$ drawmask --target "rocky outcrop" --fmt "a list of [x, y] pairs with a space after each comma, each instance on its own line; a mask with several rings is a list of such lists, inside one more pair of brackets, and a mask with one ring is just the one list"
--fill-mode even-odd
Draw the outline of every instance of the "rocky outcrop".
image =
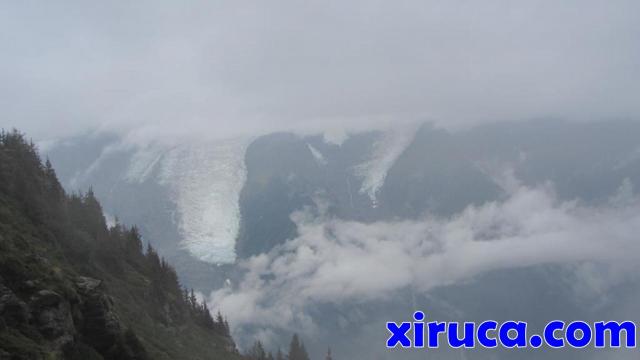
[[30, 318], [29, 310], [27, 304], [17, 297], [12, 290], [5, 286], [0, 277], [0, 330], [6, 326], [15, 326], [27, 323]]
[[72, 344], [76, 335], [76, 331], [72, 315], [70, 302], [54, 291], [48, 290], [39, 290], [31, 298], [29, 305], [30, 312], [32, 316], [32, 321], [37, 329], [50, 343], [51, 350], [59, 351]]
[[88, 277], [82, 276], [78, 276], [76, 279], [75, 284], [78, 290], [82, 294], [87, 295], [91, 293], [98, 288], [102, 284], [102, 280], [95, 279]]
[[[16, 354], [12, 348], [0, 349], [0, 359], [64, 359], [65, 350], [73, 346], [76, 335], [71, 309], [71, 304], [61, 295], [53, 291], [45, 289], [36, 289], [34, 284], [24, 284], [23, 288], [33, 293], [29, 296], [22, 294], [22, 298], [0, 280], [0, 333], [7, 328], [25, 331], [37, 332], [42, 340], [23, 353]], [[27, 338], [20, 341], [30, 342]], [[14, 337], [19, 336], [14, 333]]]
[[101, 352], [106, 351], [114, 344], [122, 332], [122, 328], [121, 323], [113, 309], [113, 301], [102, 289], [102, 281], [86, 277], [78, 277], [76, 281], [76, 286], [80, 296], [81, 327], [84, 341], [92, 346]]
[[[19, 355], [11, 354], [11, 359], [64, 359], [79, 346], [84, 347], [89, 346], [99, 353], [105, 353], [112, 349], [124, 335], [123, 327], [114, 310], [113, 301], [104, 291], [101, 280], [82, 276], [75, 278], [75, 288], [69, 290], [63, 295], [50, 289], [41, 288], [33, 282], [24, 287], [30, 294], [25, 302], [0, 280], [0, 332], [8, 328], [30, 328], [35, 330], [43, 340], [40, 344], [40, 350], [26, 355]], [[0, 354], [0, 359], [8, 358], [6, 351], [2, 350]]]

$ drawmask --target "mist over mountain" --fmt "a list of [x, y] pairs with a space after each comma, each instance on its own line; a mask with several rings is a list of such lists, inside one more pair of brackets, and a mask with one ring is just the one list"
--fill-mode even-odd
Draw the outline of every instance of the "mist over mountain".
[[[69, 192], [92, 187], [108, 214], [118, 214], [120, 222], [139, 224], [143, 239], [149, 239], [173, 263], [185, 283], [210, 296], [210, 306], [221, 306], [235, 325], [232, 329], [241, 344], [257, 338], [272, 346], [283, 345], [284, 335], [302, 329], [312, 353], [321, 353], [328, 343], [340, 354], [357, 358], [459, 358], [460, 353], [448, 348], [426, 354], [415, 350], [389, 354], [370, 343], [385, 344], [385, 321], [405, 318], [415, 309], [426, 309], [429, 317], [442, 320], [523, 319], [537, 325], [552, 319], [619, 317], [636, 319], [635, 302], [638, 298], [638, 277], [630, 275], [636, 264], [634, 234], [640, 221], [636, 218], [638, 200], [634, 192], [640, 185], [640, 123], [621, 121], [579, 123], [548, 120], [484, 125], [452, 131], [429, 124], [405, 124], [384, 130], [352, 132], [337, 140], [318, 134], [277, 133], [224, 140], [195, 140], [136, 143], [124, 136], [100, 132], [64, 139], [48, 145], [46, 151]], [[475, 350], [468, 356], [480, 359], [509, 358], [508, 353]], [[585, 358], [585, 352], [565, 351], [544, 353], [547, 358]], [[521, 352], [519, 358], [535, 358], [540, 352]]]
[[[640, 2], [636, 0], [504, 0], [458, 1], [444, 0], [200, 1], [142, 0], [134, 1], [0, 1], [0, 164], [0, 360], [18, 353], [20, 358], [155, 358], [281, 360], [401, 359], [472, 360], [553, 359], [563, 360], [636, 359], [638, 355], [627, 349], [474, 348], [386, 349], [387, 322], [410, 321], [415, 310], [425, 311], [427, 321], [526, 320], [535, 332], [549, 320], [640, 320], [640, 196]], [[97, 303], [99, 324], [92, 328]]]

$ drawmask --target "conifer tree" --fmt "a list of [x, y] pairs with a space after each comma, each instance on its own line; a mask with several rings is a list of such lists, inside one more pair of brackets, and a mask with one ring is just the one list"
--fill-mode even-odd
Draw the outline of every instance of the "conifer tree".
[[257, 340], [247, 354], [250, 360], [267, 360], [267, 355], [261, 342]]
[[230, 327], [227, 319], [225, 316], [224, 323], [224, 335], [230, 337], [231, 334], [230, 329]]
[[191, 306], [191, 308], [195, 311], [193, 312], [197, 312], [198, 304], [198, 302], [193, 289], [191, 289], [189, 297], [189, 302]]
[[331, 349], [329, 346], [327, 353], [327, 354], [325, 358], [325, 360], [333, 360], [332, 357], [331, 353]]
[[206, 301], [203, 301], [204, 323], [206, 327], [210, 329], [214, 329], [215, 324], [210, 312], [206, 303]]
[[[2, 267], [11, 270], [3, 272], [3, 281], [7, 281], [6, 274], [21, 274], [24, 270], [23, 264], [29, 264], [27, 275], [45, 279], [47, 284], [75, 279], [76, 275], [87, 275], [101, 279], [120, 291], [129, 291], [131, 298], [121, 299], [127, 306], [140, 311], [140, 305], [144, 303], [144, 321], [151, 320], [160, 324], [184, 326], [193, 323], [214, 332], [214, 321], [206, 303], [197, 301], [194, 291], [181, 290], [174, 268], [149, 244], [144, 253], [140, 233], [136, 227], [128, 228], [119, 223], [108, 228], [101, 207], [92, 188], [85, 193], [78, 192], [67, 195], [58, 180], [52, 163], [47, 159], [43, 164], [32, 141], [25, 140], [22, 134], [16, 131], [10, 133], [0, 130], [0, 196], [2, 216], [11, 215], [9, 225], [16, 221], [16, 235], [24, 227], [30, 230], [33, 226], [33, 235], [16, 237], [11, 224], [9, 234], [0, 233]], [[108, 349], [105, 359], [148, 359], [142, 340], [147, 330], [142, 330], [140, 340], [131, 329], [123, 330]], [[37, 247], [38, 258], [48, 256], [44, 250], [52, 250], [53, 261], [23, 261], [24, 254], [30, 252]], [[229, 333], [227, 320], [219, 313], [218, 320], [221, 336]], [[50, 268], [55, 266], [63, 276], [48, 277]], [[17, 277], [11, 280], [21, 285], [24, 279]], [[24, 328], [31, 334], [30, 324]], [[82, 337], [82, 330], [78, 329], [78, 336]], [[79, 300], [74, 293], [73, 301]], [[130, 283], [128, 278], [136, 280]]]
[[291, 341], [288, 356], [288, 360], [309, 360], [308, 354], [302, 342], [299, 338], [297, 334], [294, 334]]
[[278, 348], [278, 350], [276, 354], [275, 360], [285, 360], [284, 355], [282, 352], [280, 348]]
[[[57, 178], [56, 173], [48, 157], [45, 162], [44, 175], [44, 182], [47, 200], [49, 200], [49, 204], [60, 204], [64, 196], [64, 191], [62, 187]], [[61, 214], [57, 214], [58, 216]]]

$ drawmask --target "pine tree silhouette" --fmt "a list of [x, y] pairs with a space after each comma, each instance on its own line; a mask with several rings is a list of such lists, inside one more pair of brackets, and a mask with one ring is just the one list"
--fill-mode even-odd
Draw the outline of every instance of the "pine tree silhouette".
[[288, 356], [288, 360], [309, 360], [309, 357], [303, 343], [299, 338], [297, 334], [294, 334], [291, 341]]
[[331, 354], [331, 349], [329, 346], [326, 357], [325, 356], [325, 360], [333, 360]]

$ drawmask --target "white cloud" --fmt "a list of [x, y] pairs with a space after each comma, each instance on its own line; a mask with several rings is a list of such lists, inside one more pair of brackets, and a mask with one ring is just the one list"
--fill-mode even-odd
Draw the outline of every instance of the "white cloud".
[[594, 268], [587, 264], [603, 264], [621, 267], [628, 274], [630, 268], [636, 268], [640, 255], [640, 241], [636, 238], [640, 230], [640, 201], [635, 197], [623, 205], [596, 208], [583, 206], [576, 202], [559, 202], [549, 187], [529, 188], [519, 186], [506, 200], [468, 209], [449, 219], [425, 218], [420, 221], [407, 221], [364, 223], [312, 216], [310, 211], [297, 213], [292, 216], [298, 227], [299, 236], [265, 254], [251, 258], [242, 265], [247, 272], [238, 285], [214, 291], [210, 296], [211, 307], [227, 314], [237, 330], [248, 324], [255, 328], [272, 328], [313, 332], [317, 328], [305, 309], [317, 304], [376, 301], [390, 297], [399, 289], [409, 288], [425, 294], [436, 287], [465, 281], [489, 271], [545, 264], [576, 264], [576, 278], [585, 280], [583, 288], [575, 284], [577, 292], [586, 290], [606, 292], [607, 286], [615, 286], [616, 282], [592, 276]]

